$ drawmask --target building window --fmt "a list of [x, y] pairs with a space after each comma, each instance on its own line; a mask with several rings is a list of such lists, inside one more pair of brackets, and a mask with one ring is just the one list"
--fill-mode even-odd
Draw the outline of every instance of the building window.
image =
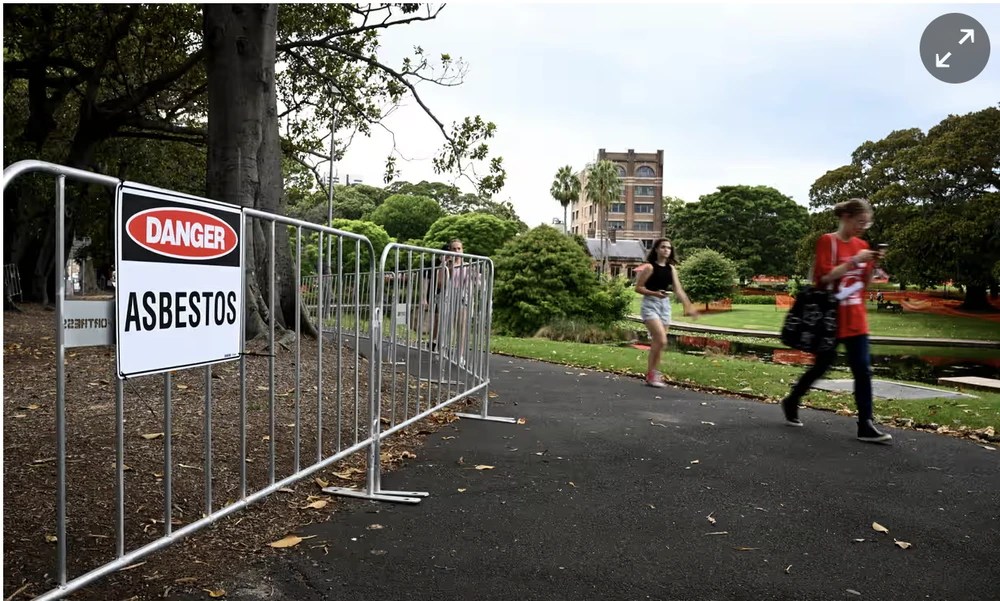
[[655, 192], [654, 186], [634, 186], [634, 190], [633, 195], [636, 197], [653, 197]]
[[611, 203], [609, 211], [611, 213], [626, 213], [626, 207], [625, 203], [619, 203]]
[[654, 203], [636, 203], [634, 206], [634, 212], [637, 214], [654, 214]]
[[592, 204], [589, 208], [589, 213], [591, 216], [594, 215], [595, 211], [595, 206], [593, 205]]
[[619, 177], [625, 177], [626, 175], [626, 170], [621, 165], [617, 165], [617, 172]]
[[624, 221], [618, 220], [609, 220], [607, 223], [608, 229], [623, 230], [625, 226]]
[[646, 250], [650, 250], [652, 248], [653, 240], [649, 239], [642, 239], [641, 242], [643, 246]]
[[654, 231], [653, 222], [647, 221], [638, 221], [634, 223], [634, 229], [637, 231], [644, 231], [642, 232]]
[[654, 170], [650, 167], [644, 165], [637, 168], [636, 176], [640, 178], [654, 178], [655, 174]]

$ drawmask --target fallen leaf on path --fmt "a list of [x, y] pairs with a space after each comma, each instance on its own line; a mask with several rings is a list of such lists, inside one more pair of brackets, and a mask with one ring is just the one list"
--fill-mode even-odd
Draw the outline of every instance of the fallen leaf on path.
[[302, 508], [303, 509], [322, 509], [329, 503], [325, 500], [318, 500]]
[[759, 548], [741, 547], [735, 547], [734, 549], [738, 551], [748, 551], [759, 550]]
[[987, 445], [982, 445], [983, 447], [984, 448], [991, 451], [996, 451], [997, 449], [998, 448]]
[[787, 574], [791, 574], [790, 573], [792, 566], [793, 565], [789, 565], [785, 570], [786, 575]]
[[352, 475], [361, 474], [365, 472], [361, 469], [355, 468], [347, 468], [346, 470], [339, 472], [331, 472], [334, 476], [341, 479], [348, 480], [352, 479]]
[[284, 538], [268, 544], [273, 548], [288, 548], [293, 547], [299, 544], [303, 541], [314, 537], [316, 536], [301, 537], [294, 535], [289, 535]]
[[380, 524], [375, 523], [377, 524], [372, 524], [367, 527], [368, 530], [380, 530], [384, 528], [385, 527]]
[[211, 598], [219, 598], [225, 596], [227, 591], [223, 589], [214, 590], [206, 589], [201, 589], [208, 593]]
[[910, 543], [906, 542], [895, 539], [894, 540], [895, 545], [903, 549], [907, 549], [911, 547], [913, 545]]
[[649, 508], [654, 509], [655, 509], [655, 506], [651, 504], [650, 503]]
[[709, 421], [702, 421], [701, 424], [705, 425], [709, 425], [713, 426], [717, 425], [713, 422]]
[[694, 460], [689, 463], [693, 464], [699, 464], [700, 462], [700, 460]]
[[857, 538], [852, 540], [854, 541], [852, 542], [858, 543], [865, 542], [866, 539], [862, 538]]
[[569, 484], [569, 485], [574, 487], [575, 489], [576, 485], [571, 481], [567, 483]]
[[876, 522], [873, 522], [872, 527], [874, 530], [880, 532], [888, 534], [889, 530]]
[[846, 591], [847, 593], [859, 596], [861, 595], [861, 593], [855, 590], [851, 589], [846, 589]]
[[481, 470], [479, 471], [486, 470], [490, 470], [494, 469], [494, 466], [488, 465], [478, 465], [474, 468], [477, 470]]
[[544, 451], [542, 452], [538, 452], [534, 453], [538, 456], [540, 456], [544, 455]]
[[183, 577], [185, 578], [180, 578], [173, 580], [177, 584], [187, 584], [197, 582], [198, 579], [195, 577]]
[[458, 460], [455, 462], [459, 465], [463, 465], [465, 464], [464, 460], [464, 456], [460, 456]]
[[706, 536], [711, 535], [729, 535], [728, 531], [722, 531], [720, 532], [710, 532], [705, 534]]
[[45, 535], [45, 538], [46, 542], [50, 543], [54, 543], [58, 540], [56, 536], [52, 535]]
[[650, 421], [650, 425], [660, 427], [667, 427], [663, 424], [660, 424], [652, 421]]
[[465, 488], [460, 488], [456, 490], [461, 493], [466, 492], [467, 489]]
[[189, 386], [184, 384], [178, 384], [177, 383], [176, 388], [181, 390], [185, 390], [189, 388]]
[[157, 433], [142, 434], [141, 437], [147, 440], [152, 440], [164, 437], [164, 433], [162, 432]]
[[329, 482], [318, 477], [316, 478], [315, 479], [315, 483], [321, 488], [325, 488], [329, 486]]
[[714, 513], [713, 511], [712, 513], [707, 516], [706, 517], [709, 522], [714, 525], [714, 523], [715, 525], [717, 520], [713, 517]]
[[519, 425], [523, 425], [526, 423], [526, 419], [524, 418], [518, 418], [517, 423]]
[[440, 440], [450, 440], [456, 438], [455, 436], [445, 436]]

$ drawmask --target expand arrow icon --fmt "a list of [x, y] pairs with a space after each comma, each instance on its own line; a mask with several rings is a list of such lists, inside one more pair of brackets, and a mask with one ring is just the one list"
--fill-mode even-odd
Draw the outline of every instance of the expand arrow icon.
[[946, 62], [951, 55], [950, 51], [942, 57], [936, 53], [936, 68], [951, 68]]
[[959, 45], [964, 44], [965, 41], [968, 40], [972, 43], [975, 43], [974, 36], [974, 29], [961, 29], [960, 32], [965, 33], [965, 36], [960, 40]]

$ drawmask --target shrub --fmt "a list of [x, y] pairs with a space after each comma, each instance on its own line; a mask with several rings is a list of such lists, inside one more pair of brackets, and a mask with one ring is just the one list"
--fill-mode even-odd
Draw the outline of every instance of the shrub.
[[615, 278], [601, 278], [597, 289], [591, 298], [589, 321], [600, 325], [607, 326], [626, 318], [630, 312], [631, 302], [635, 295], [634, 290], [630, 287], [628, 279], [622, 277]]
[[628, 342], [635, 338], [634, 330], [615, 325], [606, 325], [591, 323], [582, 320], [568, 319], [558, 319], [536, 332], [535, 336], [549, 339], [555, 341], [566, 341], [593, 344], [603, 344], [615, 342]]
[[[520, 336], [530, 336], [544, 326], [558, 319], [580, 319], [594, 322], [599, 312], [616, 306], [616, 294], [612, 288], [604, 289], [591, 267], [592, 261], [583, 248], [570, 237], [549, 225], [541, 225], [511, 240], [496, 253], [494, 260], [496, 269], [494, 293], [494, 326], [499, 333]], [[600, 321], [613, 321], [612, 317], [602, 315]]]
[[736, 276], [736, 268], [731, 260], [716, 251], [708, 249], [702, 249], [692, 254], [680, 265], [679, 274], [685, 291], [693, 303], [708, 303], [730, 297], [733, 293], [733, 287]]

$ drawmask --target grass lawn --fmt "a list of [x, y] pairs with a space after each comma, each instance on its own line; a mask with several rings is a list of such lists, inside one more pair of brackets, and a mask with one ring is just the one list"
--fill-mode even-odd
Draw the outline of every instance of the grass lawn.
[[[907, 312], [896, 314], [876, 311], [874, 307], [868, 309], [869, 327], [873, 335], [905, 337], [965, 339], [980, 340], [1000, 340], [1000, 323], [971, 317], [957, 317], [923, 313]], [[777, 331], [781, 329], [786, 311], [777, 309], [772, 305], [734, 305], [732, 311], [704, 314], [695, 322], [684, 316], [682, 306], [676, 302], [672, 306], [675, 322], [750, 330]], [[637, 295], [632, 304], [632, 314], [639, 314], [640, 299]]]
[[[708, 387], [777, 400], [787, 394], [790, 386], [804, 371], [804, 367], [779, 365], [715, 356], [695, 356], [668, 351], [663, 359], [664, 375], [671, 380], [697, 386]], [[578, 367], [635, 375], [644, 374], [648, 353], [633, 348], [566, 342], [558, 342], [537, 338], [528, 339], [492, 336], [492, 348], [494, 352], [526, 358], [543, 360]], [[958, 400], [940, 399], [893, 401], [875, 399], [875, 413], [882, 422], [901, 424], [910, 418], [916, 424], [937, 424], [957, 431], [963, 427], [973, 430], [991, 427], [1000, 432], [1000, 394], [973, 392], [980, 398]], [[836, 394], [812, 390], [803, 401], [807, 405], [835, 410], [854, 410], [853, 396], [849, 393]], [[830, 370], [828, 378], [850, 378], [849, 371]]]

